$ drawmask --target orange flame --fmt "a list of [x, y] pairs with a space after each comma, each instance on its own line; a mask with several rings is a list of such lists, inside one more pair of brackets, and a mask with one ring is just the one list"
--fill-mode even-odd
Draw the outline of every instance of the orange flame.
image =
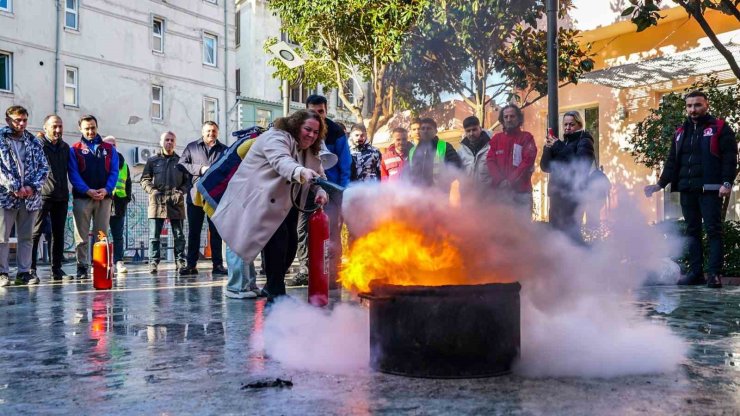
[[414, 285], [437, 286], [455, 284], [465, 284], [467, 280], [466, 268], [460, 250], [451, 236], [445, 235], [441, 228], [428, 233], [402, 222], [390, 220], [381, 224], [369, 233], [356, 240], [350, 249], [348, 255], [349, 261], [340, 273], [340, 280], [343, 286], [349, 289], [356, 289], [362, 292], [369, 292], [370, 281], [377, 280], [396, 285]]

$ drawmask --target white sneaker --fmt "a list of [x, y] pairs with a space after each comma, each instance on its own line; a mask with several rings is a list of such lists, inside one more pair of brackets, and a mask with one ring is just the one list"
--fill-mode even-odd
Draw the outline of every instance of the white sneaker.
[[224, 289], [225, 295], [226, 297], [234, 299], [253, 299], [257, 297], [257, 294], [252, 291], [236, 292], [226, 289], [225, 291]]
[[119, 261], [116, 263], [116, 267], [117, 273], [127, 273], [128, 271], [128, 270], [125, 266], [123, 261]]

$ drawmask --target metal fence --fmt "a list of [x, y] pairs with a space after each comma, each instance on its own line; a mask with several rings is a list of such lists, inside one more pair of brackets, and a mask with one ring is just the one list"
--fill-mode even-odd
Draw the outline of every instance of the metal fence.
[[[149, 221], [147, 217], [148, 195], [138, 183], [138, 177], [133, 177], [132, 191], [133, 197], [127, 208], [124, 232], [125, 256], [138, 261], [145, 261], [148, 255], [149, 241]], [[68, 212], [65, 229], [65, 252], [74, 253], [75, 249], [74, 236], [74, 226], [71, 201], [68, 207]], [[173, 238], [169, 225], [165, 225], [162, 236], [162, 255], [165, 260], [173, 254]], [[208, 221], [204, 221], [203, 229], [201, 234], [200, 249], [206, 246]], [[185, 221], [184, 228], [185, 239], [187, 239], [188, 229], [187, 221]]]

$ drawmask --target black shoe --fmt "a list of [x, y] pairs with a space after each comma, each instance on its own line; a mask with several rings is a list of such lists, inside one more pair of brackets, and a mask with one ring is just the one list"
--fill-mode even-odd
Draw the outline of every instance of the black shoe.
[[226, 275], [228, 274], [226, 268], [225, 268], [221, 265], [216, 265], [218, 266], [214, 266], [212, 270], [212, 275]]
[[150, 274], [155, 275], [158, 273], [158, 264], [156, 263], [151, 263], [149, 266], [149, 270]]
[[291, 286], [307, 286], [308, 284], [308, 276], [306, 273], [300, 272], [293, 277]]
[[684, 276], [677, 281], [677, 285], [683, 286], [688, 285], [703, 285], [705, 284], [705, 280], [703, 276], [701, 275], [693, 275], [689, 274]]
[[707, 277], [706, 287], [711, 288], [722, 288], [722, 283], [719, 275], [715, 274], [709, 274]]
[[187, 268], [187, 263], [183, 260], [179, 260], [181, 261], [177, 261], [176, 266], [176, 270], [181, 270]]
[[88, 269], [87, 267], [78, 265], [77, 268], [76, 277], [79, 279], [86, 279], [88, 274]]
[[185, 267], [180, 269], [179, 271], [179, 275], [182, 276], [197, 275], [198, 271], [196, 267], [189, 267]]
[[51, 274], [51, 280], [54, 281], [59, 281], [63, 279], [65, 275], [62, 269], [52, 269]]
[[28, 277], [26, 281], [27, 286], [28, 285], [36, 285], [40, 283], [40, 280], [34, 269], [31, 269], [28, 273]]

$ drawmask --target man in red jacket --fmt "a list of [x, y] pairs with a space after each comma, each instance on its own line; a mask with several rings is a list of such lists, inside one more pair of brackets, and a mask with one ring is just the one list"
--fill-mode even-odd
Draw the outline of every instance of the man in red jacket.
[[381, 167], [381, 181], [395, 180], [399, 178], [404, 166], [408, 160], [409, 151], [414, 146], [408, 140], [408, 135], [407, 130], [401, 127], [397, 127], [391, 132], [392, 143], [387, 150], [382, 156]]
[[504, 130], [494, 135], [490, 142], [490, 149], [486, 158], [492, 186], [495, 190], [499, 191], [499, 195], [505, 195], [517, 204], [528, 208], [528, 213], [532, 212], [533, 204], [531, 178], [537, 153], [537, 148], [533, 136], [528, 132], [520, 130], [523, 123], [523, 115], [519, 107], [512, 103], [503, 107], [499, 114], [499, 121]]

